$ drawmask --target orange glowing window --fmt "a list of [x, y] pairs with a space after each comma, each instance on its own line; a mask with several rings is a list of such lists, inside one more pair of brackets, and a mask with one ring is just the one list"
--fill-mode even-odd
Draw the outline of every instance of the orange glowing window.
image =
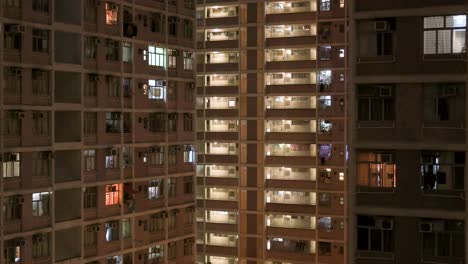
[[117, 24], [118, 18], [118, 7], [116, 4], [110, 3], [106, 3], [106, 24], [110, 25], [114, 25]]
[[119, 204], [119, 185], [117, 184], [113, 184], [111, 185], [106, 185], [106, 204], [107, 206], [111, 205], [115, 205]]

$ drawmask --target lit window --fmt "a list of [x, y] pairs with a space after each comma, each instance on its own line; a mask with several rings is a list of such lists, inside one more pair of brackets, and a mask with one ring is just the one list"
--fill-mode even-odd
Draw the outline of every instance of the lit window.
[[358, 154], [358, 166], [357, 170], [358, 178], [358, 185], [363, 187], [378, 188], [396, 188], [396, 165], [393, 161], [393, 157], [392, 153], [383, 153], [368, 151], [370, 152], [362, 152]]
[[148, 187], [148, 199], [158, 199], [162, 197], [163, 185], [163, 181], [161, 180], [153, 180], [149, 182]]
[[119, 185], [117, 184], [113, 184], [111, 185], [106, 185], [106, 204], [107, 206], [112, 205], [118, 205], [119, 203]]
[[345, 4], [345, 0], [340, 0], [340, 8], [344, 8]]
[[112, 241], [119, 240], [119, 222], [117, 221], [110, 221], [105, 224], [106, 228], [106, 235], [105, 233], [106, 240], [107, 242]]
[[[154, 46], [150, 45], [148, 48], [148, 58], [149, 62], [148, 62], [150, 66], [154, 66], [166, 68], [166, 49], [164, 48]], [[144, 52], [144, 60], [146, 60], [146, 52]]]
[[105, 162], [105, 168], [108, 169], [118, 169], [119, 165], [119, 154], [117, 149], [109, 149], [106, 151]]
[[193, 68], [193, 56], [192, 52], [183, 52], [184, 64], [184, 69], [187, 70], [192, 70]]
[[320, 11], [330, 11], [331, 9], [331, 0], [320, 0]]
[[122, 237], [125, 238], [130, 238], [131, 236], [131, 223], [130, 219], [122, 219]]
[[344, 58], [345, 56], [345, 50], [344, 49], [340, 49], [339, 52], [339, 56], [340, 58]]
[[193, 146], [191, 145], [184, 145], [184, 162], [189, 163], [194, 163], [195, 161], [195, 150]]
[[153, 99], [166, 100], [166, 81], [162, 80], [149, 80], [148, 83], [149, 84], [148, 97], [149, 99]]
[[465, 45], [466, 23], [466, 15], [454, 15], [450, 16], [444, 16], [424, 17], [424, 54], [451, 54], [464, 53], [466, 48]]
[[42, 192], [40, 193], [33, 193], [32, 196], [32, 204], [33, 216], [45, 216], [49, 214], [49, 210], [50, 192]]
[[128, 42], [124, 42], [122, 48], [123, 46], [123, 53], [122, 57], [123, 61], [128, 63], [132, 62], [132, 44]]
[[118, 20], [118, 7], [116, 4], [110, 3], [106, 3], [105, 7], [106, 11], [106, 24], [110, 25], [114, 25], [117, 24]]
[[18, 153], [7, 153], [3, 155], [2, 169], [3, 175], [4, 178], [19, 177], [20, 175], [20, 154]]

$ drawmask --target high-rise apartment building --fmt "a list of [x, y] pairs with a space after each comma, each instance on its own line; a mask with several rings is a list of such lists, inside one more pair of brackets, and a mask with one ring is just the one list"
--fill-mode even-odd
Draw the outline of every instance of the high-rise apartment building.
[[1, 239], [0, 262], [5, 264], [20, 263], [87, 263], [114, 264], [195, 263], [195, 156], [194, 145], [195, 85], [194, 65], [195, 9], [193, 0], [152, 1], [148, 0], [1, 0], [0, 66], [1, 86], [0, 92], [1, 134], [0, 140], [1, 162]]
[[351, 84], [349, 88], [350, 157], [349, 164], [350, 196], [349, 263], [367, 264], [416, 263], [420, 264], [437, 263], [466, 264], [467, 245], [466, 241], [467, 201], [466, 159], [467, 141], [467, 76], [466, 44], [467, 0], [443, 0], [421, 1], [398, 0], [390, 1], [356, 0], [350, 9], [350, 46]]
[[223, 264], [244, 263], [286, 264], [291, 263], [345, 263], [346, 254], [346, 159], [345, 94], [346, 72], [346, 16], [344, 0], [231, 1], [227, 0], [199, 0], [197, 7], [196, 85], [197, 91], [197, 148], [198, 152], [197, 177], [197, 263]]

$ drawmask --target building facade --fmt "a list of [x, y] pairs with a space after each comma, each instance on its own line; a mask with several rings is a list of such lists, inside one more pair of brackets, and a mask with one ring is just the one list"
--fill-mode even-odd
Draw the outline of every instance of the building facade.
[[196, 86], [197, 92], [197, 149], [198, 153], [197, 176], [197, 263], [225, 264], [240, 263], [345, 263], [346, 255], [346, 159], [345, 92], [346, 76], [346, 14], [344, 1], [291, 0], [287, 1], [260, 1], [200, 0], [197, 6]]
[[466, 263], [466, 210], [467, 206], [466, 197], [466, 125], [467, 121], [466, 86], [467, 81], [466, 40], [466, 26], [467, 4], [466, 0], [440, 1], [379, 1], [355, 0], [350, 9], [350, 62], [351, 68], [349, 92], [350, 102], [350, 169], [349, 202], [350, 206], [349, 263]]
[[154, 1], [146, 0], [107, 1], [95, 0], [13, 0], [2, 1], [0, 21], [1, 25], [0, 66], [1, 85], [0, 94], [1, 131], [0, 144], [2, 169], [0, 173], [1, 227], [0, 263], [98, 263], [102, 264], [159, 263], [195, 263], [195, 132], [194, 127], [195, 103], [194, 45], [195, 2], [188, 0]]

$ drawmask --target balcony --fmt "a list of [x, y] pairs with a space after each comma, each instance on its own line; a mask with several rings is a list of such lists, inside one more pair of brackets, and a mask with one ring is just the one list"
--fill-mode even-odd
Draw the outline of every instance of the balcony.
[[316, 197], [316, 193], [312, 192], [290, 191], [286, 191], [270, 190], [266, 192], [266, 210], [272, 212], [283, 212], [294, 213], [303, 214], [301, 213], [313, 214], [315, 213]]
[[[210, 74], [212, 75], [207, 75], [205, 76], [205, 80], [202, 80], [203, 84], [202, 86], [219, 87], [227, 87], [238, 86], [239, 84], [239, 76], [236, 74]], [[200, 81], [197, 83], [200, 84]]]
[[314, 0], [313, 1], [309, 0], [307, 1], [291, 1], [271, 2], [267, 3], [266, 6], [265, 10], [267, 15], [276, 14], [289, 14], [296, 13], [311, 12], [316, 11], [316, 1]]
[[237, 258], [228, 257], [216, 256], [207, 256], [204, 258], [199, 262], [196, 263], [199, 264], [203, 264], [207, 263], [216, 264], [238, 264], [238, 262]]
[[316, 174], [316, 168], [299, 168], [277, 167], [265, 167], [266, 183], [267, 188], [289, 188], [293, 189], [310, 188], [315, 188]]
[[229, 234], [220, 234], [209, 233], [205, 234], [205, 244], [208, 245], [218, 246], [231, 247], [237, 247], [238, 241], [238, 237], [237, 235]]
[[267, 140], [278, 141], [284, 141], [290, 139], [297, 141], [315, 141], [316, 125], [316, 120], [265, 120], [266, 138]]
[[[220, 120], [214, 119], [216, 120], [206, 120], [205, 125], [205, 132], [238, 132], [238, 120]], [[237, 139], [237, 138], [238, 137], [234, 138]]]
[[314, 262], [314, 254], [316, 250], [316, 242], [308, 240], [295, 240], [283, 238], [276, 238], [269, 238], [267, 241], [267, 258], [278, 259], [285, 259], [293, 261], [298, 261], [312, 263]]
[[[210, 52], [205, 54], [200, 54], [198, 58], [198, 63], [204, 62], [205, 68], [204, 70], [208, 72], [212, 72], [237, 71], [239, 63], [239, 52]], [[203, 71], [202, 64], [198, 64], [199, 71]]]
[[282, 70], [286, 69], [307, 68], [315, 68], [316, 50], [312, 48], [299, 48], [297, 49], [272, 49], [266, 50], [266, 66], [267, 70]]
[[314, 192], [291, 191], [267, 191], [266, 196], [266, 203], [274, 203], [287, 204], [308, 205], [316, 205], [316, 193]]
[[278, 25], [266, 26], [265, 28], [266, 46], [269, 47], [276, 46], [299, 45], [309, 45], [316, 42], [317, 27], [316, 24], [298, 24], [296, 25]]
[[271, 215], [267, 215], [267, 224], [266, 222], [267, 227], [291, 228], [308, 229], [315, 229], [316, 227], [316, 221], [315, 217], [309, 216], [286, 215], [280, 214], [273, 214]]
[[266, 144], [266, 156], [272, 156], [301, 157], [315, 157], [316, 149], [316, 145], [314, 144]]
[[238, 29], [212, 29], [206, 30], [205, 37], [205, 44], [207, 49], [215, 49], [234, 48], [238, 48], [239, 42], [239, 37], [240, 35]]
[[206, 192], [205, 199], [208, 200], [212, 200], [231, 201], [237, 201], [238, 197], [237, 190], [232, 188], [218, 188], [215, 187], [211, 188], [206, 188]]
[[[279, 72], [275, 73], [268, 73], [265, 75], [266, 87], [267, 93], [272, 93], [281, 94], [288, 93], [286, 94], [303, 93], [311, 93], [315, 92], [316, 88], [316, 76], [315, 72], [297, 72], [293, 73], [289, 72]], [[293, 68], [298, 68], [295, 64]]]

